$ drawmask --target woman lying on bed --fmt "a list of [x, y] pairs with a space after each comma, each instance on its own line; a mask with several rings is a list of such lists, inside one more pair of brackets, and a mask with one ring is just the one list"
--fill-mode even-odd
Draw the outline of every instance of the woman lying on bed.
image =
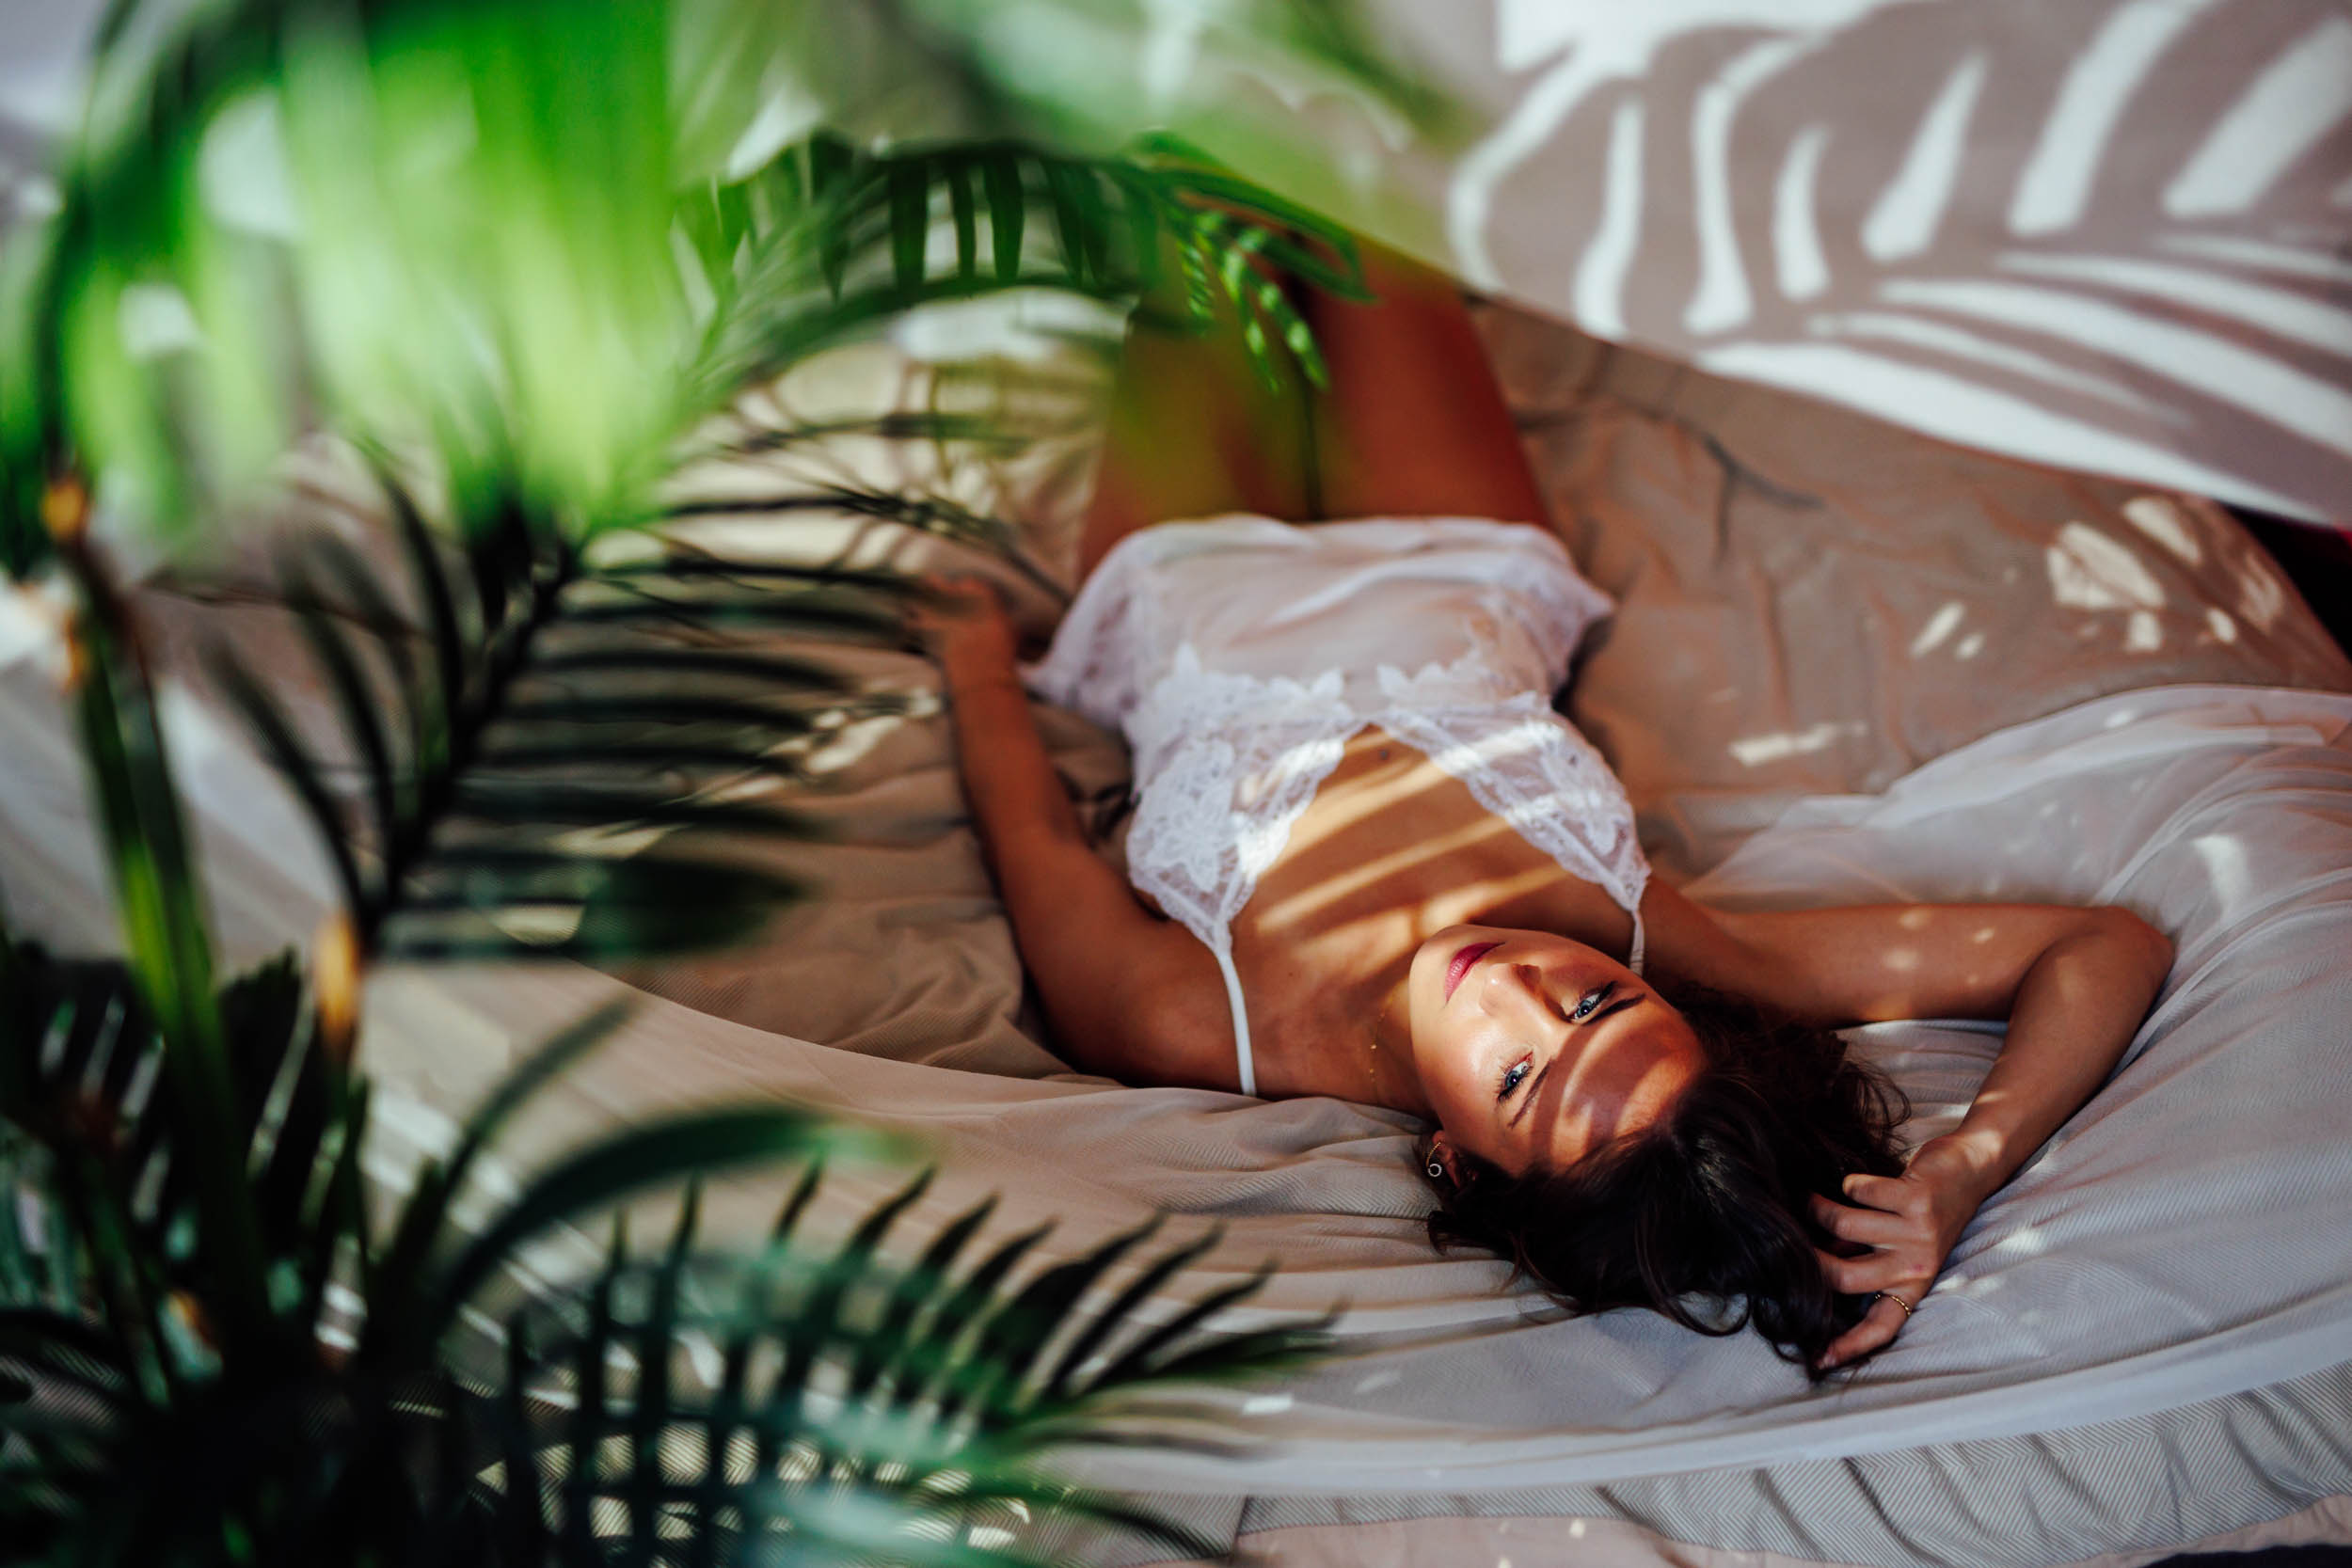
[[[1493, 1247], [1576, 1309], [1644, 1305], [1712, 1333], [1749, 1323], [1817, 1375], [1876, 1351], [1899, 1332], [1974, 1212], [2100, 1085], [2152, 1005], [2171, 962], [2169, 941], [2121, 908], [1880, 905], [1766, 913], [1714, 912], [1648, 878], [1625, 794], [1597, 752], [1549, 705], [1583, 627], [1609, 609], [1559, 546], [1470, 323], [1446, 280], [1387, 256], [1368, 269], [1380, 304], [1308, 303], [1333, 384], [1311, 406], [1260, 390], [1227, 341], [1132, 332], [1080, 562], [1088, 579], [1028, 687], [1127, 733], [1138, 790], [1124, 880], [1091, 847], [1033, 726], [1010, 624], [983, 585], [944, 581], [922, 618], [951, 701], [963, 782], [1023, 955], [1068, 1060], [1131, 1084], [1200, 1085], [1276, 1098], [1326, 1094], [1399, 1109], [1438, 1124], [1425, 1162], [1440, 1205], [1432, 1234]], [[1901, 1157], [1892, 1139], [1901, 1101], [1828, 1031], [1854, 1022], [1925, 1017], [2008, 1018], [2007, 1044], [1960, 1127]]]

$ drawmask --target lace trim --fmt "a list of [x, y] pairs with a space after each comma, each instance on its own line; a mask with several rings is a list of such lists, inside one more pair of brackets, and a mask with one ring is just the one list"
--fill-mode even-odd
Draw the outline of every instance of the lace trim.
[[1128, 843], [1131, 879], [1216, 953], [1231, 951], [1230, 924], [1286, 846], [1291, 832], [1343, 753], [1345, 740], [1356, 729], [1336, 671], [1311, 683], [1206, 671], [1190, 643], [1179, 648], [1172, 669], [1146, 694], [1128, 721], [1137, 777], [1149, 780], [1138, 800]]
[[[1373, 718], [1463, 784], [1478, 802], [1565, 868], [1600, 885], [1623, 909], [1637, 911], [1649, 871], [1633, 830], [1633, 812], [1620, 784], [1592, 744], [1532, 694], [1523, 694], [1481, 715], [1436, 715], [1399, 708]], [[1457, 730], [1444, 720], [1457, 717], [1487, 720]]]
[[1347, 739], [1369, 724], [1386, 729], [1463, 783], [1480, 803], [1565, 868], [1599, 885], [1623, 908], [1637, 912], [1649, 870], [1635, 835], [1629, 800], [1597, 752], [1534, 693], [1519, 691], [1503, 700], [1470, 701], [1476, 686], [1453, 666], [1431, 667], [1411, 677], [1385, 669], [1380, 681], [1389, 702], [1366, 710], [1345, 702], [1336, 672], [1311, 683], [1207, 671], [1188, 644], [1129, 718], [1139, 777], [1149, 780], [1139, 798], [1127, 847], [1132, 880], [1219, 956], [1231, 955], [1231, 924], [1281, 853], [1296, 822], [1343, 756]]
[[1390, 664], [1377, 667], [1375, 677], [1386, 706], [1419, 710], [1468, 707], [1489, 707], [1532, 695], [1521, 685], [1502, 680], [1481, 650], [1473, 648], [1448, 663], [1429, 663], [1409, 674]]

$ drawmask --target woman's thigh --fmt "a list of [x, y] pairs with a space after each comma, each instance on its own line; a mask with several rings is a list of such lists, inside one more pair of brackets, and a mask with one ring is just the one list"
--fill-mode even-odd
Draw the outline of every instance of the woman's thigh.
[[1269, 387], [1250, 362], [1234, 324], [1224, 315], [1204, 331], [1183, 331], [1180, 300], [1149, 300], [1129, 329], [1113, 391], [1103, 456], [1080, 541], [1078, 565], [1083, 578], [1119, 540], [1141, 528], [1173, 518], [1251, 513], [1296, 522], [1312, 517], [1305, 465], [1312, 441], [1305, 388], [1291, 366], [1278, 366], [1278, 385]]
[[1211, 329], [1187, 335], [1160, 325], [1183, 309], [1172, 287], [1141, 309], [1129, 331], [1113, 395], [1104, 454], [1078, 546], [1081, 578], [1125, 535], [1168, 519], [1242, 512], [1298, 522], [1364, 516], [1472, 516], [1545, 525], [1547, 511], [1498, 384], [1453, 279], [1367, 242], [1362, 246], [1366, 277], [1378, 299], [1364, 306], [1301, 290], [1329, 375], [1327, 389], [1312, 391], [1284, 356], [1278, 356], [1277, 385], [1269, 387], [1243, 348], [1228, 305]]
[[1330, 386], [1317, 400], [1315, 426], [1322, 510], [1325, 516], [1468, 516], [1545, 524], [1547, 510], [1499, 385], [1453, 278], [1367, 242], [1362, 247], [1367, 280], [1379, 299], [1369, 306], [1318, 295], [1308, 309], [1330, 373]]

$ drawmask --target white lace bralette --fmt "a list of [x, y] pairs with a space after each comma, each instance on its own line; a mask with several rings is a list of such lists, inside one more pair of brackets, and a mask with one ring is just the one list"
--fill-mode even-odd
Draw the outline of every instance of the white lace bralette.
[[1648, 873], [1625, 792], [1596, 748], [1549, 705], [1583, 630], [1613, 605], [1581, 577], [1553, 535], [1530, 526], [1474, 519], [1371, 519], [1297, 527], [1257, 516], [1163, 523], [1122, 539], [1088, 579], [1027, 683], [1039, 695], [1124, 732], [1133, 752], [1136, 802], [1127, 847], [1129, 879], [1216, 956], [1232, 1013], [1243, 1093], [1256, 1093], [1253, 1053], [1230, 927], [1355, 733], [1375, 724], [1427, 755], [1530, 842], [1635, 915], [1631, 966], [1639, 970], [1644, 941], [1638, 908]]

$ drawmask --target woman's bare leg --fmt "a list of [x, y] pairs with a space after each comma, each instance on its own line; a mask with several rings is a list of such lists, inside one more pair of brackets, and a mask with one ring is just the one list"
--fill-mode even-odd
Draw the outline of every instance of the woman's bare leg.
[[1498, 383], [1453, 279], [1375, 245], [1359, 242], [1375, 305], [1359, 305], [1318, 293], [1305, 307], [1330, 371], [1330, 388], [1317, 400], [1315, 414], [1322, 510], [1325, 516], [1470, 516], [1546, 524], [1547, 510]]
[[1311, 438], [1303, 386], [1287, 367], [1279, 390], [1258, 379], [1229, 313], [1205, 331], [1187, 336], [1165, 322], [1182, 315], [1182, 293], [1170, 286], [1148, 300], [1129, 328], [1113, 394], [1104, 449], [1079, 543], [1077, 563], [1082, 579], [1118, 541], [1137, 530], [1168, 519], [1246, 512], [1294, 521], [1311, 518], [1305, 470]]
[[[1154, 309], [1140, 310], [1129, 332], [1113, 396], [1106, 444], [1077, 551], [1082, 578], [1126, 534], [1170, 518], [1246, 512], [1294, 521], [1379, 515], [1456, 515], [1546, 524], [1547, 511], [1499, 386], [1453, 279], [1383, 247], [1359, 241], [1374, 304], [1361, 306], [1310, 291], [1302, 302], [1330, 372], [1330, 388], [1311, 397], [1290, 367], [1279, 391], [1262, 383], [1226, 316], [1203, 335], [1184, 336], [1153, 324]], [[1170, 286], [1151, 303], [1163, 317], [1179, 311], [1182, 301]]]

